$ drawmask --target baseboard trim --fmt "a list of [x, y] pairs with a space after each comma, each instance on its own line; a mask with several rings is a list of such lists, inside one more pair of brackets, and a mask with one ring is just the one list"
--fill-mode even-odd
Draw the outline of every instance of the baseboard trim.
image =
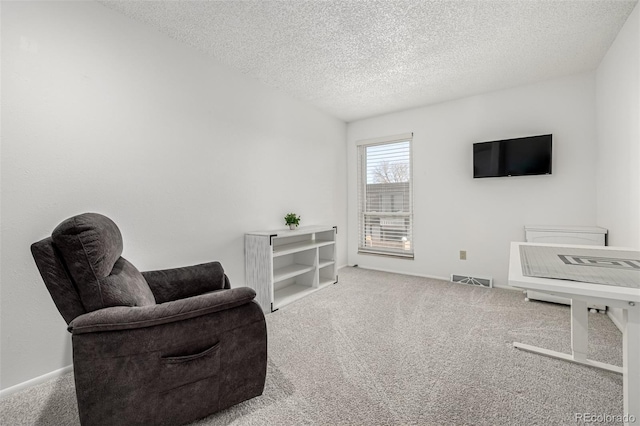
[[375, 271], [391, 273], [402, 275], [414, 276], [418, 277], [434, 279], [450, 282], [450, 277], [444, 277], [434, 276], [422, 274], [411, 273], [403, 271], [399, 271], [390, 269], [378, 268], [366, 266], [358, 266], [358, 268], [370, 270]]
[[[405, 271], [400, 271], [388, 269], [371, 267], [367, 266], [362, 266], [358, 265], [357, 267], [364, 269], [382, 272], [392, 273], [396, 274], [412, 276], [441, 280], [448, 282], [451, 282], [451, 277], [445, 277], [414, 273], [410, 273]], [[497, 285], [496, 286], [494, 282], [493, 288], [497, 288], [514, 291], [522, 292], [523, 290], [509, 286]], [[351, 265], [345, 265], [348, 266], [353, 266]]]
[[0, 390], [0, 399], [2, 399], [20, 391], [27, 389], [34, 386], [48, 381], [62, 376], [72, 371], [74, 366], [70, 365], [34, 378], [10, 387], [2, 390]]
[[624, 327], [620, 320], [615, 316], [614, 316], [610, 310], [607, 310], [607, 315], [616, 326], [619, 330], [621, 332], [623, 332], [624, 328]]

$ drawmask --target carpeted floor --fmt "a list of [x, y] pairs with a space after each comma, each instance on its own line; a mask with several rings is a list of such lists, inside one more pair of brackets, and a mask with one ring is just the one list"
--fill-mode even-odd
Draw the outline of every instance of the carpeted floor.
[[[622, 415], [622, 375], [517, 350], [512, 347], [513, 340], [570, 353], [570, 307], [540, 302], [525, 302], [522, 292], [480, 288], [430, 279], [392, 274], [348, 267], [340, 270], [340, 282], [268, 315], [269, 359], [266, 388], [262, 396], [201, 420], [193, 425], [533, 425], [576, 424], [575, 413]], [[0, 401], [0, 423], [6, 425], [78, 425], [72, 374], [13, 395]], [[605, 314], [589, 314], [589, 357], [596, 360], [621, 365], [621, 334]]]

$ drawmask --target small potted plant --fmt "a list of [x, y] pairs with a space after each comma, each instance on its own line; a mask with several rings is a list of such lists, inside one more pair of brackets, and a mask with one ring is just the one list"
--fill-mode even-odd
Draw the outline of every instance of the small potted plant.
[[289, 228], [294, 231], [299, 224], [301, 218], [294, 213], [288, 213], [284, 218], [285, 220], [285, 224], [289, 225]]

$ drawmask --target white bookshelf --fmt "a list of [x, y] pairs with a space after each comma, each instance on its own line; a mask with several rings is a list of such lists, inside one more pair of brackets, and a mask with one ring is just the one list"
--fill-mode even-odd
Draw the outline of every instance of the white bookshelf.
[[265, 312], [272, 312], [311, 293], [337, 282], [336, 249], [336, 227], [326, 226], [307, 226], [292, 230], [258, 231], [245, 233], [245, 261], [246, 285], [256, 290], [256, 299]]

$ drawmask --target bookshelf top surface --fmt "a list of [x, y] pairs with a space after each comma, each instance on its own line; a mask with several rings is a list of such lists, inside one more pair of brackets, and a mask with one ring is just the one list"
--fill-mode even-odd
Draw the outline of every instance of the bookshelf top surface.
[[298, 235], [302, 235], [311, 234], [319, 232], [331, 231], [335, 227], [328, 225], [311, 225], [307, 226], [301, 226], [294, 230], [287, 229], [283, 228], [283, 229], [260, 231], [253, 231], [245, 233], [248, 235], [266, 236], [285, 237], [290, 237]]

